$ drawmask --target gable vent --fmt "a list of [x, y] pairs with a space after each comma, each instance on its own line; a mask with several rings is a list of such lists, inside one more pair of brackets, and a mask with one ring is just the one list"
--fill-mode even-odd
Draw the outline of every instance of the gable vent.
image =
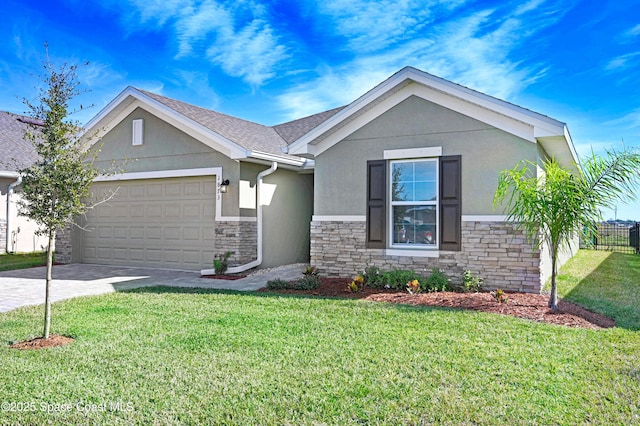
[[144, 123], [144, 119], [134, 119], [132, 122], [132, 145], [136, 146], [137, 145], [143, 145]]

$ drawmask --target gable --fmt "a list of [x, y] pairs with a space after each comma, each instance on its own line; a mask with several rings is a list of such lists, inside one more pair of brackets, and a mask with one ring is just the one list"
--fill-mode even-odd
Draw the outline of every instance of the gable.
[[[384, 140], [392, 138], [397, 139], [415, 139], [419, 142], [432, 138], [438, 138], [438, 135], [451, 133], [474, 132], [496, 129], [494, 127], [480, 121], [416, 96], [412, 95], [372, 120], [343, 140], [374, 139]], [[408, 147], [419, 146], [411, 143]]]
[[578, 159], [571, 138], [565, 124], [554, 119], [467, 88], [410, 67], [403, 69], [356, 100], [327, 120], [291, 144], [288, 151], [290, 154], [311, 157], [321, 154], [331, 147], [339, 143], [383, 114], [411, 97], [417, 97], [488, 125], [534, 144], [540, 144], [563, 165], [571, 167]]
[[[133, 172], [210, 167], [212, 164], [219, 165], [232, 165], [234, 161], [191, 136], [154, 115], [139, 106], [116, 125], [103, 135], [100, 143], [96, 145], [91, 149], [98, 150], [95, 165], [101, 169], [108, 169], [113, 162], [117, 166], [124, 164], [124, 171]], [[142, 120], [143, 132], [143, 143], [139, 145], [132, 145], [134, 120]]]

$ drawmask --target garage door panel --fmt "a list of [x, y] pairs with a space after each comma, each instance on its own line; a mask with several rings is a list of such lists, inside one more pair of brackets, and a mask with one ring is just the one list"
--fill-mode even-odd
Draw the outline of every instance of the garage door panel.
[[147, 181], [124, 181], [94, 184], [93, 193], [107, 192], [118, 187], [118, 195], [93, 209], [87, 216], [87, 231], [83, 232], [82, 253], [84, 262], [132, 266], [147, 266], [197, 270], [211, 266], [215, 233], [215, 177], [196, 177], [194, 178], [156, 179]]

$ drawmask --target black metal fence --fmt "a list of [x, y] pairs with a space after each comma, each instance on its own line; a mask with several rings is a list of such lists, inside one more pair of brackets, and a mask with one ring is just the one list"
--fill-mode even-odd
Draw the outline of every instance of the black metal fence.
[[619, 252], [623, 253], [640, 254], [640, 223], [636, 222], [604, 222], [596, 225], [598, 232], [594, 233], [585, 232], [581, 235], [580, 244], [580, 248]]

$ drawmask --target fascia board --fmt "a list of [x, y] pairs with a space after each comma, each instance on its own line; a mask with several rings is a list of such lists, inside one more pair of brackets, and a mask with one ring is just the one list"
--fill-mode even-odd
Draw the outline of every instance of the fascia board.
[[288, 153], [295, 155], [311, 154], [316, 155], [308, 146], [310, 142], [323, 134], [342, 121], [358, 111], [406, 79], [408, 69], [405, 68], [380, 84], [354, 101], [336, 114], [297, 140], [290, 144]]
[[[87, 149], [97, 142], [102, 136], [119, 123], [137, 108], [142, 108], [210, 147], [233, 159], [241, 159], [247, 157], [247, 150], [216, 132], [181, 114], [132, 87], [128, 87], [102, 110], [98, 115], [87, 124], [86, 134], [103, 121], [108, 121], [108, 124], [116, 123], [111, 127], [104, 125], [84, 148]], [[113, 112], [117, 110], [119, 105], [125, 102], [129, 96], [135, 99], [113, 117], [108, 116]]]
[[281, 156], [274, 154], [257, 151], [251, 151], [247, 153], [247, 158], [253, 158], [261, 160], [265, 160], [271, 162], [275, 161], [276, 162], [298, 167], [303, 167], [309, 160], [302, 158], [298, 159], [294, 159], [289, 157]]

